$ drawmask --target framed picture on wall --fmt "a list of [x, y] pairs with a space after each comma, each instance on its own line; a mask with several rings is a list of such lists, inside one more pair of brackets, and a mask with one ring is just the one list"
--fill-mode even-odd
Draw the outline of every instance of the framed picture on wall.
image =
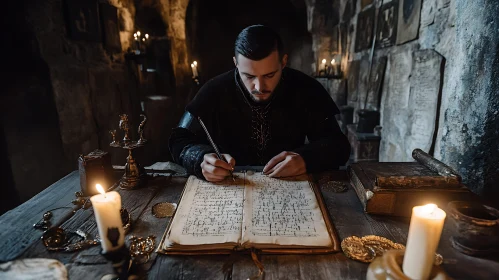
[[65, 0], [66, 16], [69, 37], [74, 40], [83, 40], [87, 41], [100, 42], [101, 38], [99, 24], [99, 19], [98, 2], [95, 0]]
[[375, 9], [372, 7], [358, 14], [356, 31], [355, 46], [355, 52], [358, 52], [362, 50], [370, 48], [373, 40], [374, 25]]
[[331, 43], [331, 47], [330, 51], [334, 53], [336, 53], [340, 51], [339, 49], [340, 47], [340, 34], [339, 25], [337, 25], [333, 27], [331, 31], [331, 38], [332, 36]]
[[346, 23], [341, 23], [339, 26], [340, 48], [340, 52], [344, 54], [346, 54], [349, 50], [347, 49], [348, 33], [348, 24]]
[[377, 32], [377, 37], [376, 48], [382, 48], [394, 45], [396, 43], [398, 20], [398, 12], [399, 8], [398, 4], [398, 0], [391, 0], [393, 1], [383, 5], [380, 10], [379, 14]]
[[104, 46], [107, 51], [114, 52], [121, 52], [122, 50], [119, 31], [118, 10], [116, 7], [106, 3], [101, 3], [99, 7], [100, 11], [99, 10], [101, 20], [103, 39]]

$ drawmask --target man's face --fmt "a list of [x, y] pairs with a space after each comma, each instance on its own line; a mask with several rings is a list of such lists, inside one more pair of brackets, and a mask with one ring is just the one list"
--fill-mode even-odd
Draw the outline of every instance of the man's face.
[[256, 102], [260, 102], [268, 100], [277, 86], [280, 80], [282, 74], [282, 70], [285, 66], [287, 61], [287, 55], [284, 55], [281, 62], [277, 49], [262, 60], [257, 61], [251, 60], [238, 53], [237, 56], [237, 60], [234, 56], [234, 62], [240, 74], [242, 80], [246, 88], [251, 94], [252, 99]]

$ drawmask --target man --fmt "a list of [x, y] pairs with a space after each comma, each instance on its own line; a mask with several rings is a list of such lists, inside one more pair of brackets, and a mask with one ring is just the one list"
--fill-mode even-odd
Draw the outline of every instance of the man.
[[[186, 112], [170, 138], [169, 147], [175, 162], [180, 163], [192, 174], [213, 182], [221, 181], [229, 175], [236, 163], [241, 166], [252, 165], [265, 165], [263, 173], [271, 177], [285, 177], [336, 168], [346, 162], [350, 153], [350, 146], [335, 120], [335, 115], [339, 113], [338, 108], [321, 84], [311, 77], [300, 72], [286, 67], [288, 56], [284, 54], [281, 40], [275, 32], [266, 26], [256, 25], [245, 28], [238, 36], [235, 43], [234, 69], [216, 77], [205, 84], [186, 108]], [[218, 159], [196, 117], [202, 120], [227, 162]]]

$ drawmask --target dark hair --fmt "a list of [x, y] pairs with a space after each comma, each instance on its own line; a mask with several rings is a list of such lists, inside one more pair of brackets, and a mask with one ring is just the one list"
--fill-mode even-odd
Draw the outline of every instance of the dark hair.
[[283, 52], [283, 46], [281, 38], [275, 31], [268, 27], [263, 25], [254, 25], [247, 27], [240, 32], [235, 42], [235, 54], [236, 60], [238, 53], [249, 59], [258, 61], [266, 57], [275, 50], [277, 50], [280, 58], [282, 58]]

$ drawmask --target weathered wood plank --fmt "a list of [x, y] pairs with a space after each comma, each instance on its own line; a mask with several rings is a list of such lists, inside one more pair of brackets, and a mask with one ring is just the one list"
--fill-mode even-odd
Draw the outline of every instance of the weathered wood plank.
[[74, 193], [80, 189], [78, 171], [74, 171], [52, 185], [28, 201], [0, 216], [0, 262], [8, 261], [16, 258], [27, 248], [34, 242], [39, 240], [43, 233], [41, 230], [34, 229], [33, 225], [41, 220], [44, 212], [59, 207], [69, 207], [61, 209], [55, 210], [53, 212], [52, 224], [56, 225], [65, 220], [72, 212], [75, 207], [70, 201], [75, 197]]

